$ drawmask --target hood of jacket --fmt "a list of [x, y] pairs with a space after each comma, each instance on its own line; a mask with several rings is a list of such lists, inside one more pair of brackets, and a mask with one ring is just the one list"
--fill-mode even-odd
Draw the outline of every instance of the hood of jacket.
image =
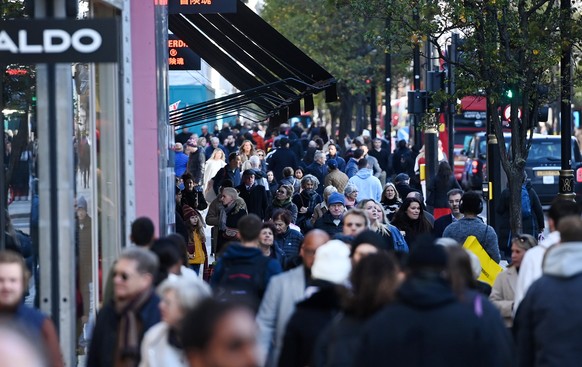
[[450, 287], [444, 279], [436, 277], [429, 279], [421, 278], [414, 276], [408, 280], [405, 281], [397, 293], [399, 301], [412, 307], [422, 309], [426, 309], [437, 308], [456, 301], [456, 299]]
[[544, 274], [549, 275], [566, 278], [582, 273], [582, 242], [573, 242], [569, 243], [565, 243], [557, 245], [548, 250], [546, 257], [543, 264], [543, 270]]
[[363, 168], [358, 170], [355, 176], [356, 176], [362, 179], [366, 179], [372, 176], [372, 170], [368, 168]]
[[262, 252], [259, 248], [247, 247], [242, 246], [240, 243], [234, 242], [227, 247], [222, 257], [225, 259], [232, 259], [251, 258], [259, 256], [263, 256]]

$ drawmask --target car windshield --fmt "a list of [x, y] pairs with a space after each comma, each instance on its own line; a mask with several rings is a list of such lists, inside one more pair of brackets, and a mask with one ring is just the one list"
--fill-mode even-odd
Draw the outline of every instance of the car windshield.
[[561, 143], [559, 139], [554, 140], [546, 140], [538, 141], [534, 140], [531, 147], [528, 157], [528, 159], [533, 160], [542, 160], [559, 161], [561, 158]]

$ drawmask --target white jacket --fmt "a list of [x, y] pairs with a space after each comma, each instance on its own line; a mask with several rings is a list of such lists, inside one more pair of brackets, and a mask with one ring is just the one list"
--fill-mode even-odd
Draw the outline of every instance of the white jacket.
[[540, 242], [537, 246], [530, 249], [526, 252], [523, 259], [519, 271], [515, 291], [515, 296], [513, 310], [514, 317], [519, 305], [525, 296], [531, 284], [542, 276], [542, 263], [547, 249], [560, 242], [560, 234], [557, 230], [549, 234], [547, 238]]
[[169, 366], [176, 367], [189, 367], [184, 353], [180, 350], [169, 344], [168, 339], [169, 329], [169, 325], [164, 322], [160, 322], [152, 327], [146, 332], [141, 345], [141, 358], [140, 367], [165, 367]]

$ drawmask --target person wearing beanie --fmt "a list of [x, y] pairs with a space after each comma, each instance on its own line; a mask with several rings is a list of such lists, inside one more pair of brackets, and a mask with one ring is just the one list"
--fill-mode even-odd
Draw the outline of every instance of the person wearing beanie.
[[295, 312], [288, 323], [283, 343], [283, 347], [279, 361], [279, 367], [305, 366], [312, 365], [314, 349], [319, 335], [335, 317], [340, 310], [340, 292], [342, 285], [347, 282], [351, 269], [350, 252], [349, 248], [344, 242], [337, 240], [330, 240], [316, 250], [314, 263], [311, 270], [312, 282], [306, 293], [312, 293], [308, 298], [297, 304]]
[[354, 366], [368, 366], [383, 365], [388, 359], [391, 366], [424, 366], [429, 361], [436, 366], [451, 366], [458, 367], [475, 365], [475, 361], [487, 366], [513, 366], [512, 345], [510, 337], [497, 310], [484, 296], [474, 293], [468, 293], [472, 298], [462, 302], [458, 299], [447, 280], [447, 255], [445, 247], [432, 244], [419, 245], [411, 250], [408, 265], [408, 276], [397, 292], [396, 301], [378, 312], [366, 323], [361, 335], [361, 343], [356, 354]]
[[208, 265], [208, 257], [206, 247], [206, 237], [204, 231], [205, 224], [202, 216], [198, 211], [187, 205], [183, 205], [182, 210], [184, 221], [187, 231], [188, 236], [187, 241], [187, 250], [188, 262], [187, 266], [199, 274], [201, 264], [204, 264], [205, 269]]
[[337, 234], [342, 232], [343, 228], [343, 215], [346, 211], [344, 203], [344, 195], [334, 191], [329, 197], [327, 201], [328, 210], [318, 219], [314, 222], [314, 228], [320, 229], [325, 231], [332, 237]]
[[331, 185], [335, 187], [339, 193], [343, 194], [349, 179], [347, 175], [338, 168], [338, 163], [335, 159], [331, 159], [327, 161], [328, 173], [325, 177], [324, 181], [325, 187]]

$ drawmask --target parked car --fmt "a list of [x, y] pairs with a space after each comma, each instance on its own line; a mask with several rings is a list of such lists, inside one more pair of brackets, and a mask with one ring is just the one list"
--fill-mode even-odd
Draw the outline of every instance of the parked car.
[[[561, 168], [561, 136], [534, 134], [525, 169], [527, 176], [531, 181], [532, 187], [537, 193], [542, 205], [549, 205], [556, 196], [559, 190], [559, 172]], [[477, 133], [466, 145], [465, 152], [468, 157], [463, 178], [463, 184], [466, 188], [481, 189], [483, 181], [487, 181], [487, 141], [485, 133]], [[572, 168], [575, 172], [574, 189], [576, 195], [582, 197], [582, 155], [576, 138], [572, 136]], [[509, 150], [511, 134], [504, 133], [506, 146]], [[506, 178], [499, 181], [506, 182]]]

